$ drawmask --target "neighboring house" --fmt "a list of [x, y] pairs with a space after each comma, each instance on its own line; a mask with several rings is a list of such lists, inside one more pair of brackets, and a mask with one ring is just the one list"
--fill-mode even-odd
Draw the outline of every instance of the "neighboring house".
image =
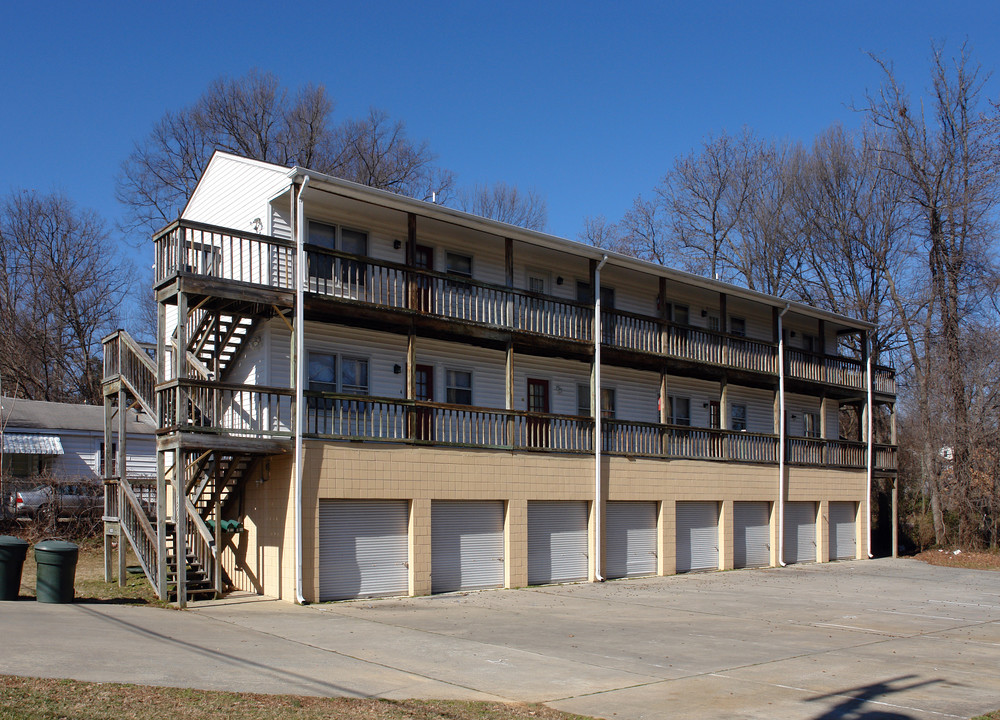
[[[215, 153], [178, 221], [154, 236], [160, 326], [155, 363], [121, 331], [105, 340], [106, 411], [135, 402], [159, 414], [160, 512], [155, 529], [134, 521], [133, 505], [122, 505], [121, 526], [162, 597], [173, 593], [166, 549], [180, 542], [199, 559], [198, 589], [230, 585], [300, 602], [523, 585], [868, 557], [871, 477], [895, 475], [894, 371], [870, 363], [865, 322], [594, 248], [311, 172]], [[854, 417], [857, 436], [842, 438], [841, 412]], [[883, 436], [872, 437], [874, 412], [885, 418]], [[239, 522], [234, 535], [220, 533], [222, 518]]]
[[[104, 444], [104, 409], [100, 406], [48, 402], [2, 397], [0, 401], [0, 433], [2, 437], [3, 458], [2, 469], [5, 477], [22, 481], [42, 474], [65, 479], [100, 479], [104, 474], [103, 452]], [[126, 427], [128, 439], [130, 478], [156, 477], [155, 426], [151, 417], [128, 409]]]

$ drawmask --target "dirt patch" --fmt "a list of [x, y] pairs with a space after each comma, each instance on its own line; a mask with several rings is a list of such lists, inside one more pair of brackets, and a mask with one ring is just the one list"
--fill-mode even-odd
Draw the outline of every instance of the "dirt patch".
[[450, 701], [356, 699], [218, 692], [132, 685], [0, 676], [0, 720], [50, 720], [54, 718], [72, 718], [76, 720], [157, 720], [168, 717], [181, 720], [274, 720], [289, 718], [300, 720], [338, 719], [369, 720], [581, 720], [582, 716], [566, 714], [540, 705]]
[[979, 551], [927, 550], [916, 555], [915, 558], [933, 565], [970, 569], [985, 570], [1000, 570], [1000, 553]]

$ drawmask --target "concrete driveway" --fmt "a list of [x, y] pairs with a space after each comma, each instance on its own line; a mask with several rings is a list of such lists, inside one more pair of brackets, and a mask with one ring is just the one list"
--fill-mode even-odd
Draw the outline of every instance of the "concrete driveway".
[[529, 700], [580, 714], [612, 718], [965, 718], [1000, 707], [1000, 573], [937, 568], [911, 560], [876, 560], [539, 588], [297, 607], [249, 597], [203, 604], [187, 612], [109, 605], [45, 605], [32, 602], [0, 603], [0, 673], [264, 692], [333, 695]]

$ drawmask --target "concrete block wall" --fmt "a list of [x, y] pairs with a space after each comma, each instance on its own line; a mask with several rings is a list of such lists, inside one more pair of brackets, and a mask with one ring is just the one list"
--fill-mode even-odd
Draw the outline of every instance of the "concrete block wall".
[[[403, 445], [379, 446], [311, 440], [306, 441], [303, 490], [304, 597], [311, 602], [319, 599], [319, 500], [324, 499], [408, 500], [409, 506], [409, 593], [416, 596], [431, 592], [431, 503], [435, 500], [500, 500], [504, 502], [504, 587], [525, 587], [528, 574], [528, 502], [535, 500], [583, 500], [590, 507], [590, 580], [596, 579], [593, 457], [476, 449], [426, 448]], [[676, 501], [706, 500], [720, 503], [719, 569], [734, 567], [734, 502], [765, 501], [771, 503], [771, 565], [777, 564], [777, 470], [776, 466], [681, 460], [632, 459], [617, 457], [603, 457], [605, 501], [647, 501], [657, 503], [657, 573], [668, 576], [676, 571]], [[245, 492], [246, 530], [226, 554], [227, 570], [240, 588], [294, 600], [294, 512], [291, 456], [282, 456], [271, 461], [270, 481], [263, 483], [248, 482]], [[848, 500], [858, 503], [858, 557], [866, 557], [865, 472], [792, 467], [787, 469], [786, 499], [818, 502], [817, 561], [829, 560], [829, 501]]]

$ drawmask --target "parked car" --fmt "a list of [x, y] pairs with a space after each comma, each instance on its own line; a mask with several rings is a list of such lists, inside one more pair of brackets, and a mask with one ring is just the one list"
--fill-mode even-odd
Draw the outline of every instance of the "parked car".
[[43, 516], [47, 514], [62, 516], [97, 514], [103, 512], [103, 487], [98, 483], [78, 483], [76, 484], [45, 484], [14, 492], [12, 496], [10, 510], [15, 516], [26, 517]]

